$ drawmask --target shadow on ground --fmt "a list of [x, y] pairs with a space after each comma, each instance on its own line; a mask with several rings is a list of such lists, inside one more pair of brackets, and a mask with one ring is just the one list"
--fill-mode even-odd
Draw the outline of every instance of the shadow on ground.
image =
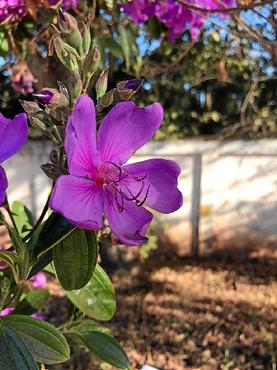
[[[262, 259], [245, 260], [241, 262], [215, 256], [203, 259], [162, 259], [156, 255], [145, 263], [139, 264], [128, 263], [126, 268], [113, 270], [112, 277], [117, 293], [118, 309], [116, 315], [108, 325], [127, 351], [131, 360], [132, 370], [141, 369], [142, 365], [147, 363], [163, 370], [187, 370], [194, 369], [211, 370], [215, 369], [232, 370], [272, 370], [276, 364], [276, 344], [274, 340], [277, 301], [276, 292], [276, 260]], [[74, 354], [72, 361], [60, 367], [53, 367], [48, 369], [93, 370], [100, 370], [100, 365], [92, 360], [86, 352]]]

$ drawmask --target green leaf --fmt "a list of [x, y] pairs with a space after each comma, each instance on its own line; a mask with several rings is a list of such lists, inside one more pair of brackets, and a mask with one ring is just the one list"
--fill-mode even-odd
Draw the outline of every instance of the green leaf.
[[5, 262], [11, 267], [15, 266], [19, 261], [18, 257], [14, 252], [6, 251], [2, 251], [4, 252], [0, 252], [0, 261], [4, 261]]
[[91, 318], [99, 320], [110, 320], [113, 316], [115, 312], [116, 308], [116, 304], [114, 290], [111, 282], [109, 278], [103, 269], [97, 264], [91, 279], [86, 286], [79, 290], [74, 290], [69, 292], [65, 292], [67, 296], [78, 309]]
[[17, 230], [6, 223], [5, 224], [6, 228], [7, 227], [11, 240], [12, 243], [15, 249], [19, 259], [18, 266], [18, 275], [19, 280], [24, 281], [27, 277], [28, 276], [30, 260], [29, 255], [28, 248], [27, 246], [23, 241]]
[[53, 257], [57, 276], [63, 288], [68, 291], [73, 290], [80, 289], [86, 285], [91, 278], [97, 262], [98, 248], [95, 232], [86, 231], [81, 229], [76, 229], [65, 239], [54, 248], [54, 253]]
[[122, 49], [119, 44], [118, 44], [112, 39], [104, 39], [103, 41], [103, 45], [109, 49], [111, 54], [117, 58], [120, 59], [124, 59], [124, 57]]
[[14, 203], [13, 201], [12, 209], [13, 217], [20, 235], [22, 237], [26, 236], [31, 229], [32, 229], [33, 223], [33, 219], [31, 211], [21, 202], [17, 201], [15, 201]]
[[74, 326], [68, 331], [63, 334], [66, 336], [67, 340], [69, 340], [70, 344], [80, 346], [84, 346], [84, 343], [82, 339], [82, 334], [86, 334], [93, 331], [101, 332], [106, 334], [110, 334], [110, 330], [108, 328], [101, 326], [93, 320], [85, 319], [86, 320], [82, 320], [82, 322]]
[[118, 28], [120, 44], [123, 52], [127, 69], [129, 69], [130, 65], [131, 65], [132, 49], [132, 41], [130, 37], [130, 33], [129, 33], [127, 28], [122, 25], [119, 25]]
[[72, 231], [76, 229], [76, 227], [68, 222], [65, 218], [60, 215], [56, 213], [52, 213], [42, 226], [38, 235], [35, 239], [33, 250], [34, 257], [39, 257], [48, 251], [68, 236], [69, 236]]
[[95, 332], [86, 333], [82, 335], [82, 339], [87, 347], [91, 351], [98, 357], [102, 360], [108, 363], [117, 368], [122, 369], [130, 369], [130, 364], [127, 356], [125, 352], [119, 343], [116, 339], [110, 336], [100, 332], [95, 331]]
[[28, 279], [44, 269], [47, 265], [52, 262], [53, 256], [53, 250], [48, 250], [48, 251], [40, 256], [37, 261], [33, 266], [29, 274]]
[[0, 321], [0, 370], [39, 370], [34, 360], [25, 345], [16, 333], [11, 329], [2, 325]]
[[68, 344], [65, 338], [57, 328], [47, 322], [22, 315], [11, 315], [3, 318], [3, 322], [17, 333], [26, 346], [28, 347], [36, 361], [45, 364], [55, 364], [67, 361], [70, 357], [70, 352]]
[[102, 332], [107, 334], [110, 332], [109, 328], [104, 327], [99, 325], [98, 323], [93, 320], [88, 319], [84, 319], [79, 323], [71, 328], [71, 331], [74, 331], [80, 333], [86, 333], [92, 331], [97, 331]]
[[19, 302], [15, 309], [14, 314], [21, 314], [30, 315], [36, 312], [45, 306], [49, 298], [49, 293], [47, 289], [38, 289], [40, 290], [35, 290], [27, 294], [24, 299]]

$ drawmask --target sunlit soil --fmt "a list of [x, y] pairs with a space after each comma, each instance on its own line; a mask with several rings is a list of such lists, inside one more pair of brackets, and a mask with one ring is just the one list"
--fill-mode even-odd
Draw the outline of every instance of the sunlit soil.
[[[108, 325], [127, 351], [132, 364], [131, 369], [139, 369], [146, 363], [162, 370], [186, 370], [195, 369], [211, 370], [215, 369], [234, 370], [263, 370], [276, 369], [276, 341], [274, 345], [274, 333], [276, 334], [277, 289], [276, 279], [277, 267], [276, 260], [268, 259], [253, 259], [242, 263], [225, 261], [218, 259], [206, 259], [197, 261], [188, 259], [164, 260], [154, 258], [139, 267], [118, 270], [111, 275], [117, 292], [118, 309], [116, 316]], [[92, 370], [111, 369], [92, 360], [87, 352], [74, 353], [70, 362], [61, 366], [53, 366], [48, 369]], [[60, 301], [57, 305], [53, 299], [47, 312], [53, 321], [57, 321], [54, 312], [62, 306]]]

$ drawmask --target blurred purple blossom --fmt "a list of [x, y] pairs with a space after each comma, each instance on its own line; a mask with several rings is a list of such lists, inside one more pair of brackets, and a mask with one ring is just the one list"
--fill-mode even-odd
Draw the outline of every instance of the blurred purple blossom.
[[8, 316], [9, 315], [13, 312], [15, 308], [11, 307], [7, 307], [1, 311], [0, 312], [0, 317]]
[[45, 273], [41, 272], [40, 272], [35, 275], [29, 280], [33, 287], [40, 288], [45, 288], [43, 287], [47, 286], [47, 278]]
[[36, 313], [35, 313], [31, 315], [31, 317], [39, 320], [46, 320], [46, 317], [43, 315]]
[[34, 91], [33, 84], [37, 81], [28, 67], [25, 61], [20, 61], [20, 62], [14, 65], [12, 69], [11, 79], [12, 85], [15, 91], [19, 93], [24, 95], [32, 93]]
[[63, 0], [63, 8], [66, 10], [72, 9], [76, 9], [78, 6], [78, 0]]
[[[13, 307], [7, 307], [1, 311], [0, 312], [0, 317], [3, 317], [8, 316], [13, 313], [13, 311], [16, 309]], [[41, 320], [45, 320], [46, 318], [46, 317], [40, 314], [36, 313], [35, 313], [30, 316], [33, 318], [35, 318]]]
[[[190, 9], [176, 0], [132, 0], [123, 6], [124, 11], [130, 16], [135, 23], [143, 23], [155, 16], [169, 29], [168, 37], [170, 41], [174, 41], [179, 36], [186, 30], [190, 31], [193, 40], [197, 40], [206, 20], [208, 17], [208, 12], [196, 11]], [[216, 9], [228, 7], [234, 4], [235, 0], [222, 0], [222, 5], [216, 0], [188, 0], [189, 4], [205, 9]]]
[[26, 13], [26, 9], [25, 0], [0, 0], [0, 24], [3, 24], [7, 22], [13, 21], [21, 17]]
[[103, 210], [113, 232], [122, 243], [129, 245], [141, 244], [147, 240], [145, 234], [153, 216], [143, 205], [163, 213], [172, 213], [182, 205], [182, 196], [177, 187], [177, 180], [180, 173], [180, 168], [176, 162], [163, 159], [152, 159], [132, 164], [125, 164], [132, 154], [152, 138], [163, 120], [163, 108], [157, 103], [140, 109], [132, 101], [119, 103], [113, 107], [103, 120], [97, 134], [96, 129], [96, 116], [94, 103], [88, 95], [82, 95], [78, 100], [66, 126], [65, 147], [68, 161], [69, 175], [60, 176], [57, 181], [51, 198], [50, 205], [53, 210], [60, 213], [72, 223], [84, 229], [98, 230], [103, 227]]

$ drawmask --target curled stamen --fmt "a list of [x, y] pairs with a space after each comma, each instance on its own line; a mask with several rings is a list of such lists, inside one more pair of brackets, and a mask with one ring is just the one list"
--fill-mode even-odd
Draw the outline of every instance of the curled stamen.
[[150, 185], [148, 185], [146, 193], [144, 199], [142, 201], [138, 202], [137, 203], [138, 206], [142, 206], [145, 202], [148, 196], [149, 191], [150, 187]]
[[[145, 192], [146, 185], [144, 181], [147, 177], [147, 173], [140, 177], [135, 176], [130, 173], [124, 168], [117, 164], [113, 162], [105, 162], [99, 169], [97, 180], [98, 186], [102, 186], [105, 191], [109, 191], [114, 199], [119, 212], [122, 212], [124, 209], [124, 205], [125, 201], [132, 201], [136, 203], [136, 205], [141, 206], [144, 204], [148, 196], [149, 192], [150, 185], [149, 184]], [[141, 184], [138, 187], [138, 191], [134, 194], [130, 187], [132, 184], [135, 185]], [[138, 199], [142, 197], [144, 198], [142, 200]]]
[[137, 194], [135, 195], [133, 194], [129, 188], [125, 183], [122, 183], [119, 185], [124, 186], [131, 196], [131, 198], [129, 198], [123, 193], [125, 195], [123, 195], [126, 200], [135, 201], [137, 201], [139, 196], [140, 196], [144, 188], [144, 183], [141, 183], [141, 187]]

